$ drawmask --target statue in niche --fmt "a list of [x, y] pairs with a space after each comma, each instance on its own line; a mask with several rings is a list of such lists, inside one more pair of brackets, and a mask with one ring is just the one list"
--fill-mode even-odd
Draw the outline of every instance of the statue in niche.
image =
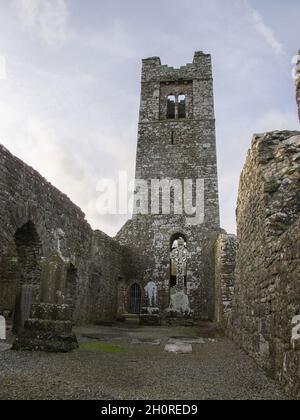
[[170, 255], [171, 263], [171, 275], [176, 277], [176, 291], [184, 291], [185, 287], [185, 277], [187, 274], [187, 266], [188, 252], [186, 248], [186, 244], [183, 238], [181, 237], [177, 240], [175, 240], [172, 246], [172, 250]]
[[154, 281], [149, 281], [146, 286], [144, 290], [145, 290], [146, 297], [148, 306], [153, 308], [157, 306], [157, 286]]

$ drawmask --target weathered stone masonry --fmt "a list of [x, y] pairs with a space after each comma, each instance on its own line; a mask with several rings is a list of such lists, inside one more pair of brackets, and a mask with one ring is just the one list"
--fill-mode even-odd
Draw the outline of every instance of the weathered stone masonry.
[[234, 293], [235, 275], [237, 244], [237, 239], [235, 235], [223, 233], [219, 237], [216, 243], [215, 252], [215, 321], [219, 323], [223, 328], [227, 329], [231, 313]]
[[[141, 101], [136, 170], [136, 179], [205, 179], [204, 223], [197, 225], [187, 223], [187, 214], [139, 214], [139, 208], [114, 239], [99, 231], [92, 230], [80, 209], [36, 172], [0, 146], [0, 312], [13, 321], [18, 335], [14, 348], [69, 351], [76, 347], [76, 339], [72, 333], [73, 322], [96, 322], [102, 320], [124, 319], [126, 313], [139, 309], [143, 302], [145, 285], [152, 280], [158, 287], [158, 307], [163, 312], [169, 305], [173, 279], [171, 267], [170, 254], [173, 241], [183, 237], [188, 252], [186, 290], [195, 318], [216, 320], [241, 347], [254, 357], [257, 362], [283, 385], [290, 396], [300, 399], [300, 340], [293, 339], [293, 322], [300, 313], [300, 133], [285, 131], [255, 135], [241, 176], [237, 211], [238, 237], [226, 234], [220, 227], [211, 56], [197, 52], [192, 63], [178, 69], [162, 66], [159, 57], [143, 60]], [[298, 106], [300, 104], [300, 77], [296, 81]], [[132, 289], [139, 305], [132, 305]]]
[[[192, 63], [177, 69], [163, 65], [158, 57], [143, 60], [141, 100], [136, 165], [136, 180], [170, 180], [177, 179], [181, 181], [203, 179], [205, 183], [204, 209], [205, 213], [204, 223], [192, 224], [187, 223], [186, 215], [166, 214], [136, 214], [121, 230], [117, 236], [118, 241], [129, 250], [134, 268], [130, 275], [130, 283], [138, 283], [142, 289], [150, 279], [158, 285], [159, 308], [164, 311], [170, 303], [170, 253], [172, 242], [176, 237], [181, 236], [186, 240], [189, 257], [186, 284], [187, 294], [196, 318], [214, 319], [215, 292], [214, 287], [214, 246], [220, 232], [216, 145], [211, 56], [200, 52], [196, 52]], [[181, 96], [185, 98], [185, 112], [181, 116], [180, 101]], [[171, 116], [168, 112], [171, 97]]]
[[231, 335], [238, 344], [256, 359], [261, 366], [280, 381], [290, 395], [300, 398], [300, 355], [299, 340], [292, 342], [292, 319], [300, 314], [300, 152], [300, 132], [275, 132], [254, 136], [252, 148], [241, 176], [237, 213], [238, 231], [238, 247], [236, 263], [235, 288], [231, 318]]
[[[72, 282], [72, 293], [75, 320], [79, 322], [116, 316], [116, 301], [118, 282], [121, 275], [122, 254], [121, 248], [114, 240], [99, 232], [93, 232], [80, 209], [65, 196], [40, 176], [37, 172], [9, 153], [4, 147], [0, 145], [0, 308], [7, 318], [17, 317], [28, 318], [29, 313], [16, 315], [16, 303], [22, 308], [26, 303], [29, 287], [34, 290], [33, 303], [42, 299], [42, 281], [43, 273], [50, 273], [50, 282], [43, 286], [46, 291], [45, 301], [57, 302], [64, 301], [60, 296], [67, 293], [66, 284], [51, 284], [51, 281], [58, 282], [60, 277], [70, 278]], [[63, 276], [58, 273], [57, 264], [62, 264], [61, 274], [65, 270], [64, 263], [68, 272]]]

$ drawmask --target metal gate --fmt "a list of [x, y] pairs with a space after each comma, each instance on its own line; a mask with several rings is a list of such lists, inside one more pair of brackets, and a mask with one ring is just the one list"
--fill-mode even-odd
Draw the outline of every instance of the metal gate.
[[129, 292], [129, 313], [134, 314], [140, 314], [141, 306], [141, 295], [142, 295], [141, 291], [141, 287], [136, 283], [132, 285]]

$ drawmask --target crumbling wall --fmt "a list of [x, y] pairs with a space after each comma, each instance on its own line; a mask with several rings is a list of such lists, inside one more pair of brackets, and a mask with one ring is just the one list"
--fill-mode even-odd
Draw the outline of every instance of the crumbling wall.
[[90, 292], [89, 305], [91, 312], [91, 320], [95, 321], [110, 320], [116, 319], [118, 312], [118, 292], [120, 284], [125, 280], [124, 269], [126, 261], [125, 249], [115, 240], [100, 231], [95, 231], [93, 236], [92, 251], [92, 256], [89, 267], [90, 285]]
[[219, 237], [216, 243], [215, 250], [215, 319], [223, 328], [227, 328], [230, 315], [231, 315], [233, 297], [234, 293], [236, 254], [237, 248], [237, 239], [235, 235], [223, 233]]
[[248, 155], [246, 164], [241, 176], [237, 211], [238, 239], [237, 262], [235, 284], [235, 290], [231, 320], [230, 334], [268, 373], [280, 381], [290, 395], [300, 398], [300, 343], [294, 333], [292, 322], [300, 315], [300, 200], [300, 132], [274, 132], [254, 136], [251, 150]]
[[[7, 317], [12, 317], [15, 307], [15, 303], [22, 286], [34, 284], [39, 289], [40, 273], [47, 263], [51, 264], [53, 253], [59, 255], [67, 266], [67, 270], [74, 277], [73, 294], [76, 293], [75, 301], [74, 316], [77, 321], [87, 321], [95, 317], [94, 310], [100, 318], [102, 313], [116, 313], [116, 304], [115, 293], [118, 274], [121, 270], [119, 262], [122, 258], [120, 247], [112, 238], [105, 237], [99, 232], [94, 234], [82, 211], [70, 201], [68, 197], [55, 188], [33, 169], [14, 156], [0, 144], [0, 309]], [[107, 301], [103, 299], [104, 290], [107, 296]], [[95, 275], [102, 272], [103, 277]], [[52, 286], [44, 284], [43, 288]], [[57, 282], [54, 287], [59, 287]], [[99, 302], [95, 306], [94, 301]]]

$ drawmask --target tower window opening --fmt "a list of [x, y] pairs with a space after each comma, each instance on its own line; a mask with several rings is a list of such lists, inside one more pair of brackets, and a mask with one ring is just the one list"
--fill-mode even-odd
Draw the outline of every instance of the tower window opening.
[[176, 97], [174, 95], [170, 94], [167, 99], [167, 118], [170, 119], [175, 119], [175, 115], [176, 101]]
[[186, 118], [186, 96], [184, 94], [180, 94], [178, 98], [178, 118]]

